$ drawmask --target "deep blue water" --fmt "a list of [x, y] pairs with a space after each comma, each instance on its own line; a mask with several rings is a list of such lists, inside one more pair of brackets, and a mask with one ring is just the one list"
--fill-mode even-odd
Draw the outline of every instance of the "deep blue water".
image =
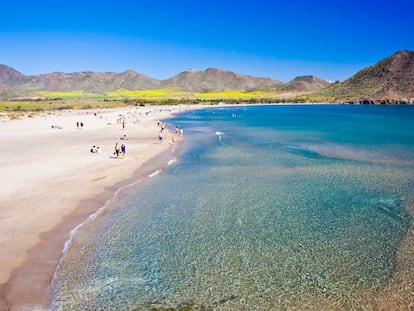
[[411, 226], [411, 216], [414, 212], [414, 106], [350, 106], [346, 105], [278, 106], [260, 106], [212, 108], [184, 113], [166, 122], [172, 127], [184, 127], [185, 137], [175, 163], [162, 170], [160, 174], [142, 181], [122, 192], [122, 200], [108, 204], [107, 215], [91, 234], [79, 236], [65, 255], [56, 273], [51, 308], [57, 310], [142, 310], [191, 307], [195, 310], [335, 310], [369, 310], [374, 308], [376, 294], [385, 288], [395, 272], [399, 245]]

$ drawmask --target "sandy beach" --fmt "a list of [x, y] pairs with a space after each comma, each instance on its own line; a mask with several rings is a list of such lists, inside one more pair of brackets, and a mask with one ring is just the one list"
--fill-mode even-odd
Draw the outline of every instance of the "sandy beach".
[[[0, 119], [0, 138], [1, 144], [0, 167], [4, 180], [0, 189], [0, 310], [20, 310], [26, 306], [37, 306], [42, 310], [47, 300], [47, 287], [70, 231], [103, 205], [123, 183], [128, 183], [138, 170], [145, 171], [144, 164], [152, 158], [169, 150], [172, 146], [173, 126], [163, 132], [164, 138], [161, 144], [158, 139], [160, 128], [156, 122], [188, 107], [162, 107], [147, 107], [125, 108], [95, 111], [67, 111], [43, 112], [33, 117], [16, 120]], [[114, 154], [115, 143], [126, 145], [126, 154], [117, 158]], [[102, 151], [94, 153], [90, 152], [93, 145]]]

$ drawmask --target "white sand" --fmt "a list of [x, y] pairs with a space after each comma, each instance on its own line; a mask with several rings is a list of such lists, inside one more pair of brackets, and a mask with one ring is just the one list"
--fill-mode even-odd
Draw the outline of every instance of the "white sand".
[[[39, 242], [41, 234], [49, 231], [62, 222], [63, 217], [70, 214], [78, 205], [81, 200], [91, 198], [104, 192], [106, 188], [132, 177], [133, 173], [154, 156], [170, 148], [171, 133], [165, 133], [164, 143], [160, 144], [157, 139], [159, 131], [155, 120], [165, 118], [185, 108], [147, 107], [94, 111], [78, 111], [56, 112], [18, 120], [0, 120], [0, 140], [1, 144], [0, 165], [2, 180], [0, 191], [0, 284], [8, 281], [12, 271], [25, 262], [26, 252]], [[116, 159], [113, 154], [115, 142], [127, 145], [125, 158]], [[126, 116], [125, 129], [116, 121], [120, 114]], [[102, 153], [89, 153], [93, 144], [102, 148]], [[76, 128], [76, 122], [84, 122], [84, 128]], [[119, 140], [126, 133], [127, 141]], [[62, 126], [62, 129], [51, 128], [53, 126]]]

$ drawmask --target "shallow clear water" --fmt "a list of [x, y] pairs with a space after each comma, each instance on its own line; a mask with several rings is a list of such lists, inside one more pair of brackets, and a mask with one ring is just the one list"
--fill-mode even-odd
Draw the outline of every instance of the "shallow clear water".
[[121, 193], [122, 202], [109, 205], [107, 216], [91, 235], [80, 235], [63, 259], [53, 281], [54, 293], [51, 310], [142, 310], [175, 308], [201, 310], [328, 310], [341, 309], [370, 310], [375, 304], [375, 294], [385, 287], [395, 271], [397, 250], [406, 232], [410, 229], [414, 203], [413, 187], [414, 179], [414, 107], [371, 106], [313, 105], [309, 106], [260, 106], [216, 108], [190, 112], [168, 121], [171, 127], [184, 126], [186, 143], [176, 162], [154, 177], [143, 181]]

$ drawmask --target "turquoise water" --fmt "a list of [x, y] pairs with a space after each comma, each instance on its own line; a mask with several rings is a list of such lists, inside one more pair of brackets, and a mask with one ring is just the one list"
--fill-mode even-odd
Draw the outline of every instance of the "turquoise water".
[[386, 287], [396, 269], [397, 249], [411, 226], [411, 216], [414, 212], [414, 106], [347, 106], [343, 105], [261, 106], [213, 108], [189, 112], [167, 121], [171, 128], [181, 125], [185, 130], [185, 140], [176, 161], [151, 178], [146, 179], [120, 192], [117, 199], [107, 205], [106, 215], [90, 234], [79, 234], [62, 259], [52, 285], [54, 291], [51, 310], [145, 310], [174, 308], [180, 310], [369, 310], [374, 308], [376, 294]]

